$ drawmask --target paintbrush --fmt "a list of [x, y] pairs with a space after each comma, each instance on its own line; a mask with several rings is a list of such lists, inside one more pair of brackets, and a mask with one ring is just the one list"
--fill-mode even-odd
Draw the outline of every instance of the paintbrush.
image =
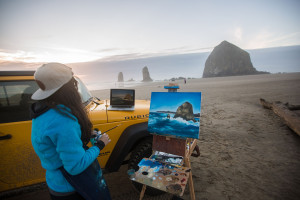
[[[102, 136], [105, 132], [106, 133], [122, 125], [123, 124], [118, 124], [118, 125], [105, 131], [102, 133], [101, 134]], [[93, 129], [98, 132], [100, 130], [97, 128]]]

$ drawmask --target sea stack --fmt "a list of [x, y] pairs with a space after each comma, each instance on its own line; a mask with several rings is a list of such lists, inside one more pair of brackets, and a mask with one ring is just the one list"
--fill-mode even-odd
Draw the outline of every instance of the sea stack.
[[141, 81], [145, 82], [148, 82], [153, 81], [150, 77], [150, 76], [147, 66], [145, 66], [142, 71], [143, 76], [143, 80]]
[[249, 53], [234, 45], [226, 41], [222, 41], [218, 46], [216, 46], [206, 60], [205, 66], [203, 74], [203, 78], [212, 77], [230, 76], [243, 75], [248, 75], [261, 73], [256, 70], [253, 66], [250, 57]]
[[124, 82], [123, 73], [121, 72], [119, 72], [118, 77], [118, 82]]
[[185, 120], [188, 121], [190, 120], [195, 121], [193, 111], [193, 107], [191, 103], [187, 102], [184, 103], [180, 106], [178, 107], [174, 116], [174, 118], [180, 117]]

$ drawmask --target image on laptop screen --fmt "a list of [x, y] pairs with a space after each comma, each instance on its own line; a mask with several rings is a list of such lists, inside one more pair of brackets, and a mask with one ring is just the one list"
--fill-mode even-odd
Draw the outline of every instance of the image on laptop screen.
[[111, 89], [110, 95], [110, 106], [115, 107], [133, 107], [134, 105], [135, 94], [135, 90], [131, 89]]

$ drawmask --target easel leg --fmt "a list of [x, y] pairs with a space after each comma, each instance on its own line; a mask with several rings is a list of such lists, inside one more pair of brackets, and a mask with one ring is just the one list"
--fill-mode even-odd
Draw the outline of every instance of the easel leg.
[[143, 199], [146, 188], [146, 185], [143, 185], [142, 190], [140, 194], [140, 196], [139, 200], [142, 200]]
[[[195, 200], [194, 186], [193, 183], [192, 175], [192, 171], [190, 171], [190, 176], [188, 182], [189, 183], [190, 197], [192, 200]], [[185, 159], [185, 163], [186, 167], [192, 168], [191, 167], [190, 160], [187, 156]]]

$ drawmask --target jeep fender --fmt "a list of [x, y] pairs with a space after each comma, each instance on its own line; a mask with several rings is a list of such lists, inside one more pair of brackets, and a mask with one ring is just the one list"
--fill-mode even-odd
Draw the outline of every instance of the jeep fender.
[[131, 150], [132, 150], [135, 144], [140, 140], [147, 137], [151, 137], [151, 136], [147, 129], [148, 127], [148, 122], [144, 122], [142, 123], [136, 124], [128, 127], [124, 130], [108, 160], [106, 164], [105, 169], [109, 172], [113, 172], [118, 171], [123, 161]]

